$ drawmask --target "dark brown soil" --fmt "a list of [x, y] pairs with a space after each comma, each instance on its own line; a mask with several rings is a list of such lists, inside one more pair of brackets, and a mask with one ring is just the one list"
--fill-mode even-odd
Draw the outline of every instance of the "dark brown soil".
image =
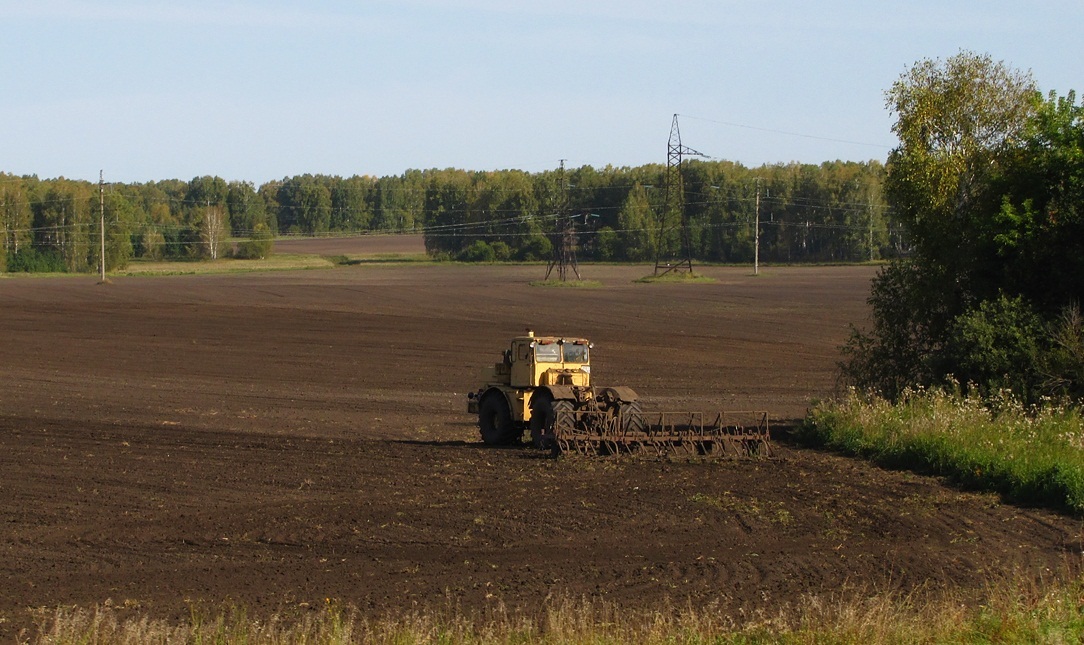
[[549, 597], [594, 595], [632, 607], [718, 601], [724, 610], [775, 609], [804, 595], [850, 588], [975, 590], [1006, 572], [1049, 575], [1080, 559], [1080, 520], [1004, 504], [996, 496], [961, 492], [930, 478], [885, 470], [823, 452], [780, 446], [778, 461], [693, 463], [546, 457], [528, 448], [492, 449], [481, 445], [464, 397], [515, 334], [532, 329], [592, 338], [595, 381], [639, 390], [647, 409], [765, 409], [777, 420], [800, 418], [811, 399], [833, 395], [838, 351], [851, 322], [863, 322], [871, 267], [769, 268], [754, 278], [748, 268], [702, 268], [715, 284], [633, 284], [648, 267], [582, 266], [601, 289], [531, 288], [544, 266], [360, 265], [329, 270], [193, 277], [130, 278], [0, 279], [0, 554], [0, 639], [30, 626], [30, 608], [110, 602], [167, 617], [186, 617], [188, 603], [240, 602], [256, 614], [336, 600], [379, 612], [455, 604], [472, 611], [498, 603], [529, 611]]

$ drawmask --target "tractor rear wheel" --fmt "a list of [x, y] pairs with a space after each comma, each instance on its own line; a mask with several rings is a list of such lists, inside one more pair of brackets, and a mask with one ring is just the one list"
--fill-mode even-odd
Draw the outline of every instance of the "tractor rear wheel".
[[554, 433], [558, 436], [568, 436], [574, 432], [576, 422], [575, 407], [571, 401], [565, 400], [559, 400], [553, 402], [553, 413], [554, 415], [553, 428]]
[[554, 420], [553, 400], [548, 391], [539, 390], [532, 396], [530, 408], [531, 409], [530, 430], [532, 442], [536, 448], [550, 448], [551, 439], [544, 437], [545, 434], [552, 437]]
[[618, 412], [621, 420], [621, 429], [623, 434], [637, 437], [645, 434], [647, 427], [639, 401], [621, 402]]
[[574, 428], [574, 407], [571, 402], [563, 400], [554, 400], [548, 392], [542, 391], [533, 395], [531, 403], [531, 417], [530, 426], [532, 441], [536, 447], [557, 451], [559, 445], [558, 438], [562, 436], [567, 436]]
[[506, 445], [514, 443], [519, 440], [521, 434], [516, 432], [509, 407], [503, 397], [492, 393], [481, 400], [479, 411], [479, 428], [483, 442], [489, 445]]

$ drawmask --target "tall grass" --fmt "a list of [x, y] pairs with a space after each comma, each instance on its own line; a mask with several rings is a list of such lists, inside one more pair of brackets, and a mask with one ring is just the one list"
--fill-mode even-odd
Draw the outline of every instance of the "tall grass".
[[875, 396], [863, 396], [853, 390], [840, 400], [818, 404], [807, 418], [801, 434], [805, 439], [847, 453], [869, 458], [883, 465], [913, 469], [945, 476], [965, 486], [1000, 492], [1013, 501], [1041, 504], [1084, 514], [1084, 419], [1079, 408], [1047, 401], [1037, 406], [1025, 406], [1008, 394], [1000, 394], [989, 400], [962, 395], [955, 390], [907, 390], [895, 404]]
[[145, 618], [119, 618], [118, 608], [62, 609], [43, 619], [40, 632], [29, 641], [40, 644], [187, 643], [366, 643], [400, 645], [419, 643], [471, 644], [516, 643], [546, 645], [640, 643], [645, 645], [727, 643], [847, 643], [870, 645], [885, 643], [1076, 643], [1084, 630], [1083, 584], [1077, 581], [1044, 588], [1011, 580], [994, 588], [984, 603], [966, 603], [952, 598], [850, 593], [827, 597], [805, 597], [801, 602], [732, 618], [715, 606], [661, 607], [653, 611], [625, 611], [613, 604], [598, 600], [544, 602], [539, 615], [532, 617], [499, 609], [474, 620], [459, 612], [417, 612], [380, 618], [365, 617], [358, 610], [330, 604], [318, 610], [259, 621], [235, 607], [210, 616], [195, 613], [183, 624]]

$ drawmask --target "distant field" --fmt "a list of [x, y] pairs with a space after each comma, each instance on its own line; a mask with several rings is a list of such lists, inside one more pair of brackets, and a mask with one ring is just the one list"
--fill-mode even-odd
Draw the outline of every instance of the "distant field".
[[346, 237], [278, 238], [275, 243], [275, 253], [299, 253], [323, 255], [342, 255], [350, 257], [370, 257], [384, 255], [420, 255], [425, 253], [424, 237], [420, 234], [405, 234], [401, 235], [362, 235]]

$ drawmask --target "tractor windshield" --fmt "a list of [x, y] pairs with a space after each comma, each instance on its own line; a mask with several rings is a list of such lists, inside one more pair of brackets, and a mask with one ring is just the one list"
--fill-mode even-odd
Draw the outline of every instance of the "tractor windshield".
[[563, 344], [564, 362], [575, 363], [588, 363], [588, 344], [572, 343], [567, 342]]
[[562, 361], [561, 345], [553, 342], [547, 343], [539, 343], [535, 345], [535, 357], [537, 362], [542, 363], [558, 363]]

